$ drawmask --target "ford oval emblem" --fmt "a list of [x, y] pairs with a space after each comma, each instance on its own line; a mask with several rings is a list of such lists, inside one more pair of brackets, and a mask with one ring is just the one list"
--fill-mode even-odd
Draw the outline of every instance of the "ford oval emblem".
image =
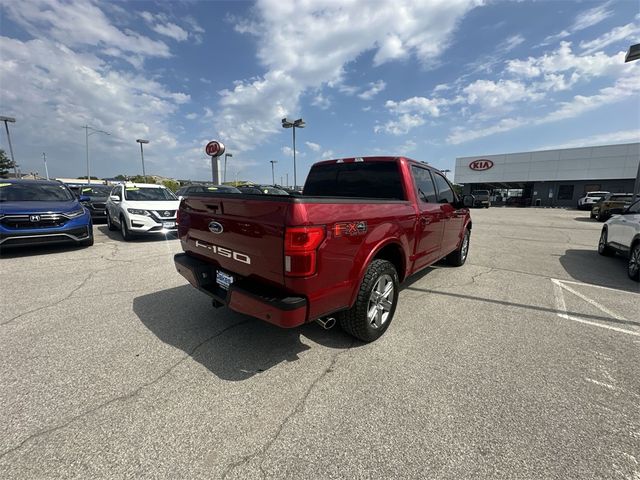
[[218, 234], [222, 233], [224, 229], [222, 225], [218, 222], [214, 221], [211, 221], [208, 226], [209, 230], [213, 233]]

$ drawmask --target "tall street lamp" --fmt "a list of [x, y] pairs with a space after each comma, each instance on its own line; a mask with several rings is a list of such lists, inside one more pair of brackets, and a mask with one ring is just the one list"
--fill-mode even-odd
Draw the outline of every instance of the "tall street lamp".
[[272, 168], [272, 184], [275, 185], [275, 178], [274, 167], [275, 163], [279, 163], [277, 161], [273, 160], [270, 161]]
[[148, 144], [150, 140], [141, 139], [137, 139], [136, 142], [140, 144], [141, 158], [142, 162], [142, 166], [144, 182], [146, 183], [146, 174], [145, 170], [144, 161], [143, 144]]
[[233, 157], [233, 155], [229, 153], [225, 153], [224, 156], [224, 166], [223, 179], [223, 183], [226, 183], [226, 176], [227, 162], [227, 158], [229, 157]]
[[[630, 46], [628, 51], [625, 57], [625, 63], [626, 63], [640, 59], [640, 44], [635, 44]], [[632, 198], [632, 204], [640, 195], [640, 161], [639, 163], [635, 181], [634, 186], [634, 190]]]
[[[87, 177], [87, 181], [89, 185], [91, 182], [90, 173], [89, 150], [89, 136], [95, 134], [99, 133], [107, 135], [112, 135], [106, 131], [95, 129], [87, 125], [80, 128], [85, 129], [86, 149], [86, 159]], [[91, 130], [91, 132], [88, 131]]]
[[447, 177], [447, 173], [448, 173], [452, 170], [448, 169], [445, 169], [440, 171], [445, 174], [445, 177]]
[[4, 116], [0, 116], [0, 121], [4, 122], [7, 136], [11, 159], [13, 165], [15, 177], [18, 178], [17, 170], [17, 166], [15, 162], [10, 135], [8, 127], [8, 123], [14, 123], [16, 122], [15, 118], [11, 117]]
[[301, 118], [294, 121], [290, 121], [286, 118], [282, 118], [282, 128], [293, 128], [293, 149], [294, 171], [294, 190], [297, 186], [296, 165], [296, 154], [295, 133], [295, 128], [304, 128], [306, 125], [303, 119]]

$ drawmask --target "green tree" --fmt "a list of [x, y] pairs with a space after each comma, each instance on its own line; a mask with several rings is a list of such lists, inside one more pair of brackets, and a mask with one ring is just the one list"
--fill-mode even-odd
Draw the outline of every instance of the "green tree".
[[174, 180], [164, 180], [162, 183], [163, 185], [174, 192], [178, 190], [180, 187], [180, 183]]
[[145, 183], [154, 184], [156, 183], [154, 179], [152, 177], [148, 176], [146, 178], [141, 175], [137, 175], [135, 176], [129, 177], [129, 181], [135, 183]]
[[458, 184], [453, 184], [453, 189], [457, 195], [461, 196], [463, 192], [463, 186]]
[[17, 166], [17, 164], [8, 158], [4, 150], [0, 149], [0, 178], [6, 178], [10, 170]]

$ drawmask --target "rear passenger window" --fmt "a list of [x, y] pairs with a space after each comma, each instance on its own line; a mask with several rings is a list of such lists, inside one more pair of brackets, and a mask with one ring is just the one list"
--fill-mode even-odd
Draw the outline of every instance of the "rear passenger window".
[[412, 171], [419, 198], [426, 203], [436, 203], [437, 199], [435, 189], [431, 175], [428, 169], [417, 167], [419, 166], [412, 166]]
[[454, 203], [454, 194], [447, 180], [441, 175], [433, 171], [433, 176], [437, 187], [438, 193], [438, 199], [439, 203]]

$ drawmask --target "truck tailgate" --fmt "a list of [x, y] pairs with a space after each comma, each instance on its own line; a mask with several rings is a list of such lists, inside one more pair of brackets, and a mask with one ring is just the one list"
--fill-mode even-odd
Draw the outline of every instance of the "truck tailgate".
[[266, 281], [275, 285], [282, 285], [284, 281], [284, 266], [283, 257], [284, 229], [290, 203], [264, 196], [256, 198], [248, 195], [208, 196], [186, 197], [181, 203], [178, 215], [179, 233], [184, 251], [212, 261], [222, 269], [232, 274]]

